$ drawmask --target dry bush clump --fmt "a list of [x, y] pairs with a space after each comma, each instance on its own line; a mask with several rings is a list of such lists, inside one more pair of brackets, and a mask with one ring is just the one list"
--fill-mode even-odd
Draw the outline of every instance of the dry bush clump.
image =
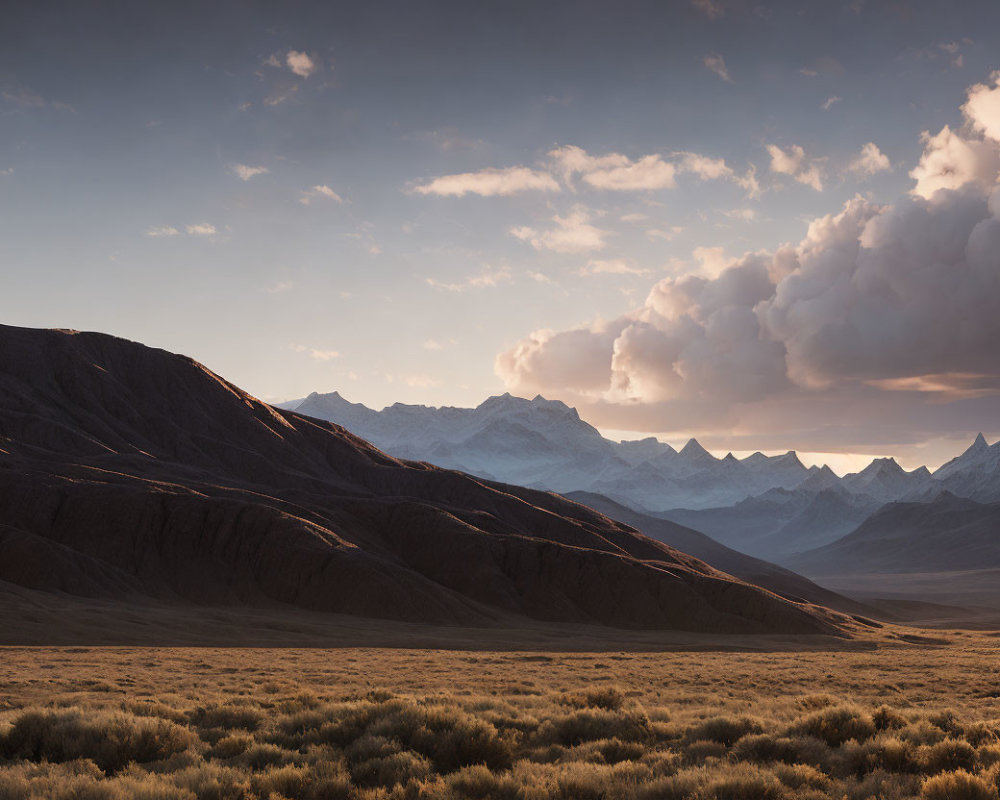
[[[44, 694], [34, 673], [0, 679], [0, 800], [495, 800], [914, 800], [1000, 800], [1000, 668], [956, 671], [951, 687], [969, 686], [966, 695], [937, 693], [938, 682], [953, 680], [946, 668], [930, 682], [923, 667], [908, 674], [867, 654], [853, 657], [869, 684], [844, 671], [856, 683], [816, 695], [817, 676], [838, 675], [820, 654], [811, 674], [797, 657], [795, 679], [779, 689], [765, 658], [744, 654], [671, 656], [673, 670], [658, 665], [665, 655], [521, 656], [515, 654], [443, 655], [429, 651], [378, 656], [386, 661], [410, 659], [406, 677], [379, 688], [371, 681], [382, 662], [355, 651], [274, 667], [281, 653], [232, 655], [238, 669], [213, 650], [187, 656], [187, 673], [170, 683], [152, 666], [148, 682], [135, 680], [136, 670], [120, 677], [73, 676]], [[95, 690], [96, 682], [118, 685], [117, 691]], [[302, 678], [303, 663], [313, 664], [310, 678]]]

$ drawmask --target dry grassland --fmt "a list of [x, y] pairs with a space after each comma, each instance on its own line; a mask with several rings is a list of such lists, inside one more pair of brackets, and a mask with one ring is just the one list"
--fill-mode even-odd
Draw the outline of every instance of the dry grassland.
[[945, 645], [882, 643], [872, 650], [815, 652], [559, 653], [380, 649], [0, 648], [0, 799], [232, 798], [503, 798], [585, 800], [632, 798], [923, 798], [946, 800], [998, 797], [1000, 766], [1000, 638], [950, 631]]

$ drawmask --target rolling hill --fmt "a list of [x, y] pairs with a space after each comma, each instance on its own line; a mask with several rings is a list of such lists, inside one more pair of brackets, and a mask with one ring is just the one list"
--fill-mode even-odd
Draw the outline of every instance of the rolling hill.
[[587, 508], [551, 494], [486, 481], [426, 464], [396, 460], [334, 424], [265, 405], [191, 359], [102, 334], [0, 327], [0, 581], [29, 589], [132, 602], [299, 609], [441, 625], [502, 626], [519, 619], [663, 630], [811, 634], [839, 633], [846, 620], [826, 609], [787, 600], [735, 578]]

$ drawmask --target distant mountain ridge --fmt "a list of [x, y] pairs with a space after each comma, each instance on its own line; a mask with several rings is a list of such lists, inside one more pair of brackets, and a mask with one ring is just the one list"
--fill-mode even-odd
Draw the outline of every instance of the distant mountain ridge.
[[496, 480], [564, 493], [585, 492], [602, 496], [641, 513], [652, 514], [706, 533], [725, 545], [760, 558], [779, 561], [830, 543], [849, 533], [883, 505], [899, 501], [928, 502], [944, 491], [983, 503], [1000, 502], [1000, 442], [990, 446], [981, 433], [964, 453], [932, 473], [925, 467], [906, 472], [893, 458], [876, 458], [863, 470], [840, 477], [827, 466], [805, 467], [794, 451], [772, 457], [758, 452], [744, 458], [714, 456], [692, 438], [679, 450], [654, 438], [616, 442], [605, 438], [566, 404], [539, 396], [529, 400], [507, 394], [491, 397], [475, 408], [432, 407], [396, 404], [379, 411], [348, 401], [335, 391], [286, 404], [299, 413], [334, 421], [395, 456], [428, 462]]
[[793, 488], [819, 469], [804, 467], [794, 452], [772, 457], [756, 453], [740, 461], [731, 455], [717, 459], [692, 438], [680, 451], [651, 437], [643, 440], [615, 442], [604, 438], [597, 429], [580, 418], [576, 410], [559, 401], [548, 400], [539, 395], [530, 400], [505, 394], [489, 398], [475, 408], [434, 407], [395, 404], [378, 411], [348, 401], [337, 392], [317, 394], [281, 406], [302, 414], [335, 422], [397, 457], [422, 460], [489, 478], [561, 492], [589, 490], [642, 509], [662, 510], [682, 505], [704, 507], [733, 502], [774, 487]]

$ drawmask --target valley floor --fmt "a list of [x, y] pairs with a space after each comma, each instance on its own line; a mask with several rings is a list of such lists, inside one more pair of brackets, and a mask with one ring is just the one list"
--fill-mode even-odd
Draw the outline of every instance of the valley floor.
[[0, 798], [356, 798], [720, 798], [863, 797], [996, 798], [1000, 768], [1000, 637], [966, 631], [939, 631], [919, 642], [883, 639], [862, 650], [742, 652], [569, 652], [359, 648], [305, 649], [98, 647], [8, 647], [0, 649]]

